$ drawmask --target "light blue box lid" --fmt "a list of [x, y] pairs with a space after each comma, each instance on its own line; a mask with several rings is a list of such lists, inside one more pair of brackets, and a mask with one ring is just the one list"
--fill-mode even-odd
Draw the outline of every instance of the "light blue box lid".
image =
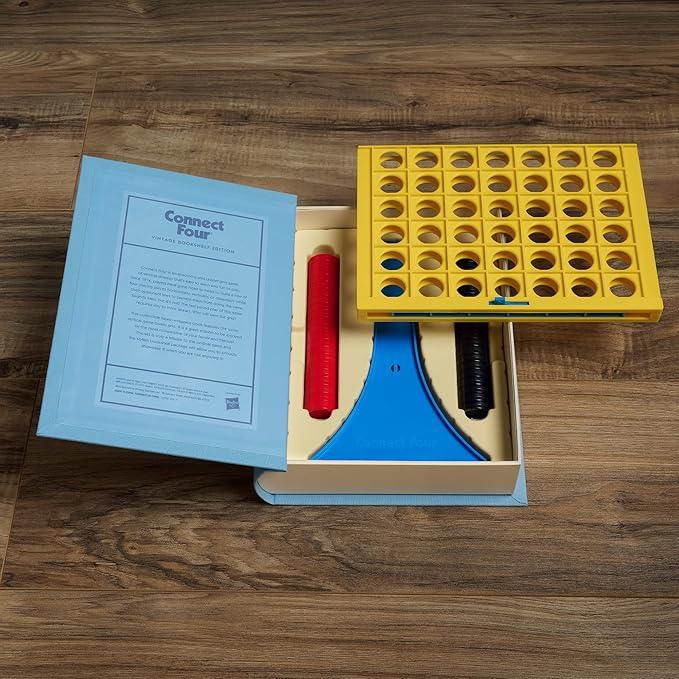
[[38, 435], [279, 470], [286, 469], [286, 453], [293, 254], [296, 198], [291, 195], [99, 158], [83, 156], [73, 222], [38, 430]]

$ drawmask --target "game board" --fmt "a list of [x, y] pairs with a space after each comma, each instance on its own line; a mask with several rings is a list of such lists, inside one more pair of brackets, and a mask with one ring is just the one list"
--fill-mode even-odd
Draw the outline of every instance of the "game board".
[[662, 307], [637, 150], [634, 144], [596, 145], [363, 146], [358, 148], [357, 205], [358, 255], [358, 313], [365, 320], [457, 319], [530, 321], [587, 320], [657, 321]]

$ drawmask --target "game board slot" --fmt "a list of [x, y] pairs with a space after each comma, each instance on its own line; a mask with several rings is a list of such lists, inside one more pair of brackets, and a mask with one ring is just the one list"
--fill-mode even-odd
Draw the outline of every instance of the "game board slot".
[[536, 296], [543, 298], [548, 298], [556, 296], [560, 292], [560, 287], [559, 283], [555, 277], [550, 277], [542, 276], [531, 280], [529, 287]]
[[600, 294], [599, 286], [595, 277], [591, 276], [580, 276], [576, 277], [568, 277], [568, 288], [571, 295], [581, 298], [588, 298]]
[[516, 206], [513, 200], [508, 198], [496, 199], [490, 201], [487, 205], [487, 215], [494, 218], [507, 218], [514, 214], [516, 209]]
[[632, 247], [627, 249], [617, 249], [604, 251], [603, 258], [608, 268], [618, 271], [623, 271], [631, 268], [635, 268], [635, 260]]
[[501, 249], [503, 250], [491, 251], [490, 258], [495, 269], [502, 270], [512, 270], [518, 266], [520, 259], [520, 250], [516, 249], [517, 250]]
[[565, 259], [568, 265], [572, 270], [579, 271], [589, 270], [592, 269], [595, 263], [595, 249], [590, 249], [588, 250], [582, 249], [580, 250], [572, 250], [566, 251]]
[[597, 175], [594, 180], [596, 188], [600, 191], [608, 193], [620, 191], [621, 185], [621, 180], [619, 176], [612, 174], [604, 174], [602, 175]]
[[568, 149], [557, 151], [556, 158], [556, 163], [562, 167], [571, 168], [579, 167], [582, 163], [583, 159], [580, 153], [574, 150]]
[[402, 296], [406, 291], [406, 284], [402, 278], [391, 277], [382, 280], [380, 284], [380, 290], [383, 296], [391, 298]]
[[556, 224], [552, 222], [539, 222], [526, 222], [523, 226], [525, 234], [528, 240], [529, 241], [536, 244], [545, 244], [554, 240], [556, 229]]
[[486, 186], [491, 192], [502, 193], [510, 191], [513, 186], [513, 180], [509, 175], [503, 174], [493, 174], [489, 175], [484, 172]]
[[583, 175], [573, 174], [567, 174], [559, 176], [559, 185], [562, 190], [569, 193], [582, 191], [585, 187], [585, 178]]
[[442, 223], [426, 223], [422, 224], [415, 224], [414, 226], [417, 240], [424, 244], [434, 244], [438, 243], [442, 240], [444, 227]]
[[626, 216], [627, 212], [626, 205], [622, 197], [618, 198], [607, 198], [599, 201], [598, 206], [598, 212], [606, 218], [617, 218]]
[[437, 198], [428, 198], [430, 199], [416, 201], [414, 205], [414, 211], [419, 217], [427, 219], [434, 218], [442, 214], [443, 208], [443, 204], [441, 200]]
[[476, 164], [476, 155], [475, 151], [469, 150], [457, 150], [449, 154], [449, 165], [457, 169], [465, 169], [474, 167]]
[[525, 202], [524, 209], [525, 214], [529, 216], [529, 217], [538, 218], [546, 217], [552, 213], [552, 205], [545, 199], [530, 199]]
[[457, 175], [453, 175], [450, 179], [448, 183], [451, 190], [457, 193], [467, 193], [475, 191], [477, 188], [477, 182], [475, 177], [471, 174], [461, 174]]
[[451, 209], [452, 216], [460, 218], [465, 218], [472, 217], [478, 213], [478, 203], [470, 198], [453, 202]]
[[531, 149], [521, 152], [521, 162], [525, 167], [532, 168], [537, 168], [542, 167], [545, 163], [545, 154], [538, 150]]
[[440, 297], [445, 291], [445, 282], [442, 278], [436, 277], [428, 276], [424, 278], [416, 278], [415, 286], [419, 294], [424, 297]]
[[389, 169], [398, 169], [403, 165], [404, 157], [402, 153], [395, 151], [384, 151], [379, 158], [379, 164], [382, 168]]
[[510, 165], [510, 156], [508, 152], [501, 150], [493, 150], [486, 152], [484, 159], [485, 165], [491, 168], [504, 168]]
[[477, 269], [481, 265], [482, 259], [482, 254], [483, 250], [480, 248], [475, 249], [450, 250], [449, 259], [450, 257], [458, 269], [467, 271]]
[[402, 176], [394, 175], [385, 175], [378, 178], [379, 190], [384, 193], [397, 193], [403, 190], [404, 186], [404, 181]]
[[422, 251], [418, 251], [416, 256], [417, 266], [421, 269], [429, 271], [442, 268], [444, 264], [444, 250], [439, 250], [427, 249]]
[[380, 254], [380, 265], [382, 269], [392, 271], [402, 269], [406, 263], [406, 251], [388, 250]]
[[495, 279], [492, 285], [495, 293], [500, 297], [513, 298], [519, 296], [522, 290], [520, 279], [517, 277], [503, 277]]
[[558, 251], [555, 247], [554, 249], [544, 249], [532, 250], [528, 256], [530, 265], [533, 268], [540, 271], [545, 271], [553, 269], [556, 267], [558, 259]]
[[618, 156], [610, 150], [601, 149], [594, 152], [592, 156], [592, 161], [595, 166], [602, 168], [608, 168], [615, 167], [618, 163]]
[[580, 244], [589, 242], [592, 236], [592, 227], [590, 224], [582, 223], [572, 223], [574, 224], [569, 224], [563, 227], [563, 239], [574, 244]]
[[533, 193], [545, 192], [549, 187], [549, 182], [547, 177], [543, 175], [533, 174], [524, 174], [522, 177], [522, 186], [524, 190]]
[[426, 150], [415, 153], [414, 158], [414, 165], [422, 169], [427, 169], [437, 167], [439, 164], [440, 160], [438, 152], [431, 150]]
[[379, 227], [379, 237], [382, 242], [389, 244], [396, 244], [402, 242], [405, 237], [405, 226], [394, 224], [386, 224]]
[[463, 223], [461, 224], [456, 224], [452, 226], [452, 236], [455, 241], [464, 244], [468, 244], [476, 242], [478, 240], [480, 231], [479, 226]]
[[[414, 182], [415, 190], [421, 193], [434, 193], [439, 191], [441, 187], [441, 181], [440, 176], [432, 175], [419, 175], [414, 178]], [[473, 186], [473, 179], [472, 181], [468, 190], [472, 190]]]
[[640, 292], [640, 286], [639, 277], [635, 274], [626, 273], [622, 276], [618, 275], [609, 275], [605, 276], [606, 284], [606, 294], [614, 298], [627, 298], [637, 296]]
[[630, 237], [630, 225], [625, 225], [618, 223], [612, 223], [601, 226], [601, 230], [602, 238], [609, 243], [616, 244], [627, 242]]
[[516, 239], [517, 232], [516, 223], [509, 224], [501, 223], [493, 225], [489, 228], [490, 240], [491, 240], [497, 243], [508, 244], [512, 242]]
[[390, 199], [380, 202], [378, 210], [380, 215], [384, 218], [391, 219], [405, 216], [405, 205], [402, 201], [394, 199]]
[[581, 218], [587, 216], [589, 213], [589, 204], [583, 199], [568, 198], [570, 199], [560, 199], [559, 202], [560, 212], [568, 218]]
[[483, 292], [483, 285], [480, 278], [468, 276], [451, 276], [451, 288], [454, 289], [458, 296], [467, 298], [480, 296]]

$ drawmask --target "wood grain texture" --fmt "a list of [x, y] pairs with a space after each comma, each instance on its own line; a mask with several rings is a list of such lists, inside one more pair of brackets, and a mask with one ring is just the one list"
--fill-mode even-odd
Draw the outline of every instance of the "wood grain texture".
[[323, 677], [349, 678], [511, 677], [628, 678], [651, 675], [654, 679], [675, 677], [678, 664], [679, 604], [676, 600], [530, 597], [515, 598], [284, 594], [166, 593], [16, 592], [0, 591], [0, 606], [5, 612], [0, 623], [0, 662], [10, 677], [56, 677], [68, 679], [99, 677], [264, 678], [319, 679]]
[[675, 208], [675, 179], [679, 170], [679, 154], [674, 152], [679, 143], [679, 66], [586, 68], [491, 68], [439, 69], [432, 63], [424, 70], [355, 69], [329, 74], [322, 70], [192, 71], [99, 74], [85, 144], [85, 152], [297, 193], [303, 204], [353, 204], [355, 191], [355, 146], [364, 143], [439, 143], [443, 141], [478, 143], [510, 139], [515, 143], [562, 142], [634, 142], [639, 144], [649, 206], [652, 216], [657, 210]]
[[[674, 595], [679, 591], [679, 528], [675, 518], [679, 505], [679, 465], [671, 429], [677, 418], [678, 388], [672, 388], [661, 402], [642, 414], [638, 411], [644, 390], [634, 383], [593, 382], [573, 384], [528, 382], [522, 388], [530, 505], [527, 509], [387, 507], [266, 507], [254, 494], [250, 469], [117, 450], [31, 437], [3, 580], [4, 587], [109, 589], [113, 588], [265, 590], [348, 592], [491, 594]], [[662, 397], [660, 388], [647, 395]]]
[[46, 371], [70, 228], [71, 213], [37, 213], [15, 212], [11, 213], [0, 213], [0, 377], [43, 377]]
[[492, 3], [422, 1], [415, 4], [397, 0], [367, 3], [357, 0], [335, 3], [303, 0], [281, 3], [272, 0], [244, 2], [202, 0], [195, 2], [141, 0], [104, 4], [70, 0], [53, 3], [46, 0], [7, 0], [0, 8], [0, 64], [6, 69], [103, 68], [137, 68], [139, 64], [151, 64], [155, 68], [182, 67], [205, 68], [336, 68], [339, 63], [378, 68], [429, 68], [432, 64], [486, 66], [515, 64], [567, 66], [601, 64], [653, 65], [679, 62], [679, 14], [675, 2], [570, 2], [550, 0]]
[[61, 72], [24, 75], [3, 75], [0, 91], [0, 143], [4, 168], [0, 198], [0, 210], [57, 210], [70, 208], [94, 80], [94, 72]]
[[3, 568], [5, 554], [10, 533], [24, 455], [24, 449], [28, 434], [37, 387], [37, 380], [20, 380], [0, 379], [0, 573]]

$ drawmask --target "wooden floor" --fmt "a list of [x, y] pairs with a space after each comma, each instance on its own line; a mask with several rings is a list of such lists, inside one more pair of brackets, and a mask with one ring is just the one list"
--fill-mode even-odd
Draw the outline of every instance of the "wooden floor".
[[[0, 9], [0, 677], [174, 677], [679, 677], [679, 4], [673, 2], [363, 2], [286, 2], [7, 0]], [[35, 438], [35, 428], [67, 242], [78, 162], [82, 152], [289, 191], [306, 204], [352, 203], [356, 143], [455, 141], [636, 141], [641, 155], [666, 311], [659, 325], [522, 325], [517, 334], [530, 507], [521, 508], [270, 507], [255, 498], [248, 469]]]

